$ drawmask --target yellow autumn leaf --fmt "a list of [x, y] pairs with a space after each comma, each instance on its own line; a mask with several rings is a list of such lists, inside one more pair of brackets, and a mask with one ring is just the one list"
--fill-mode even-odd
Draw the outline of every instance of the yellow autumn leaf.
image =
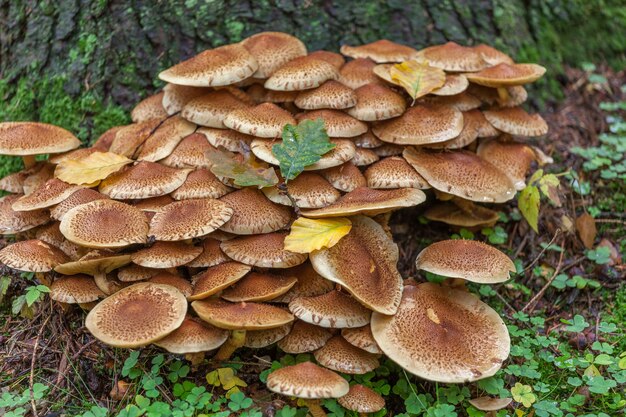
[[315, 250], [332, 247], [344, 236], [350, 232], [352, 226], [350, 220], [346, 218], [311, 219], [300, 217], [292, 224], [290, 234], [285, 238], [284, 245], [285, 249], [293, 252], [302, 253], [309, 253]]
[[55, 177], [67, 183], [80, 185], [84, 184], [97, 185], [99, 181], [104, 179], [124, 166], [133, 162], [132, 160], [120, 155], [110, 152], [95, 152], [85, 157], [74, 160], [65, 160], [58, 164], [55, 170]]
[[246, 387], [247, 385], [245, 382], [236, 376], [232, 368], [219, 368], [217, 370], [219, 377], [220, 383], [224, 390], [230, 390], [235, 387], [239, 386], [242, 387]]
[[443, 86], [445, 82], [445, 73], [442, 69], [430, 66], [428, 63], [411, 60], [391, 66], [389, 71], [392, 82], [402, 86], [414, 100], [428, 94], [434, 90]]

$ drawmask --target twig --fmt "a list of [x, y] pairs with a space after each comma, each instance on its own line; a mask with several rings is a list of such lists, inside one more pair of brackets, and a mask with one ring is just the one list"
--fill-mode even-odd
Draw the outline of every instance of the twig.
[[29, 388], [31, 404], [32, 409], [33, 413], [33, 417], [38, 417], [34, 396], [33, 390], [34, 380], [34, 371], [36, 360], [36, 355], [40, 338], [41, 338], [43, 331], [48, 322], [53, 315], [48, 315], [41, 326], [39, 330], [34, 344], [32, 356], [31, 361], [29, 381]]
[[[540, 252], [535, 258], [528, 266], [524, 268], [523, 272], [527, 271], [535, 265], [541, 257], [550, 247], [554, 242], [557, 237], [561, 232], [561, 228], [558, 228], [550, 241]], [[560, 253], [563, 254], [564, 250]]]
[[[556, 277], [560, 271], [562, 264], [565, 251], [564, 250], [560, 253], [559, 260], [557, 266], [549, 280], [546, 283], [541, 289], [524, 307], [521, 311], [525, 312], [530, 309], [532, 310], [537, 303], [543, 296]], [[564, 243], [564, 238], [562, 241], [562, 246]]]
[[292, 195], [289, 193], [286, 182], [281, 183], [277, 185], [278, 190], [290, 200], [290, 202], [294, 209], [297, 218], [301, 217], [301, 211]]

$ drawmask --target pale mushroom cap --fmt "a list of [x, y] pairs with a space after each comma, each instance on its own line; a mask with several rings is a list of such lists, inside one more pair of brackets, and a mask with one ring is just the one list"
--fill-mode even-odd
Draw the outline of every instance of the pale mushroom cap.
[[258, 62], [258, 68], [253, 75], [256, 78], [268, 78], [282, 65], [294, 59], [307, 54], [306, 46], [297, 38], [291, 35], [280, 32], [261, 32], [244, 39], [241, 43]]
[[0, 235], [14, 234], [28, 230], [46, 223], [50, 220], [49, 213], [47, 209], [34, 210], [30, 211], [14, 211], [12, 207], [13, 203], [17, 201], [21, 196], [20, 194], [13, 194], [0, 197]]
[[287, 91], [271, 90], [266, 88], [260, 84], [254, 84], [246, 91], [254, 100], [256, 104], [267, 102], [276, 104], [281, 103], [291, 103], [295, 101], [298, 95], [298, 91]]
[[357, 147], [354, 155], [350, 162], [351, 163], [358, 167], [365, 167], [370, 165], [376, 162], [380, 159], [378, 155], [371, 149], [361, 148]]
[[64, 152], [80, 147], [80, 141], [70, 132], [62, 128], [49, 124], [34, 122], [4, 122], [0, 124], [0, 154], [5, 155], [24, 156], [51, 153], [51, 154]]
[[488, 45], [484, 44], [480, 44], [473, 47], [474, 50], [478, 51], [481, 56], [485, 62], [490, 65], [497, 65], [503, 63], [510, 64], [514, 64], [513, 59], [504, 53]]
[[305, 56], [294, 59], [284, 64], [275, 71], [265, 82], [264, 87], [271, 90], [284, 91], [298, 91], [317, 87], [329, 80], [335, 80], [339, 78], [339, 71], [334, 65], [324, 60], [309, 57]]
[[232, 111], [249, 107], [248, 104], [240, 100], [226, 90], [219, 90], [193, 99], [186, 103], [181, 113], [182, 118], [199, 125], [216, 128], [225, 128], [223, 121], [227, 114]]
[[246, 331], [246, 336], [244, 346], [249, 348], [260, 349], [271, 345], [281, 340], [288, 335], [292, 327], [292, 323], [288, 323], [279, 327], [263, 330], [252, 330]]
[[190, 282], [182, 277], [171, 273], [166, 271], [162, 271], [148, 279], [147, 282], [158, 284], [169, 285], [178, 289], [187, 299], [192, 293], [192, 287]]
[[211, 267], [228, 261], [229, 259], [222, 251], [220, 247], [220, 241], [209, 236], [202, 241], [201, 246], [203, 250], [201, 254], [193, 260], [185, 265], [188, 267]]
[[278, 342], [278, 347], [286, 353], [297, 354], [311, 352], [320, 348], [332, 337], [332, 333], [326, 329], [300, 320], [296, 320], [288, 335]]
[[319, 209], [302, 211], [304, 216], [312, 218], [337, 217], [359, 214], [374, 215], [392, 211], [399, 208], [416, 206], [425, 201], [426, 197], [424, 193], [420, 190], [412, 188], [401, 188], [389, 190], [378, 190], [365, 187], [359, 187], [341, 197], [334, 203], [326, 207]]
[[34, 239], [32, 240], [20, 241], [9, 245], [0, 250], [0, 263], [17, 270], [28, 272], [46, 272], [50, 271], [60, 264], [67, 263], [69, 259], [65, 253], [59, 249], [40, 240]]
[[194, 98], [207, 94], [215, 90], [207, 87], [198, 87], [174, 84], [166, 84], [163, 89], [164, 93], [162, 103], [168, 114], [172, 115], [176, 113], [181, 112], [185, 104]]
[[308, 56], [310, 57], [323, 60], [328, 62], [334, 65], [339, 70], [345, 63], [344, 57], [340, 54], [333, 52], [323, 50], [319, 50], [309, 53]]
[[118, 255], [108, 251], [99, 251], [95, 250], [88, 253], [77, 261], [73, 261], [58, 265], [54, 268], [56, 272], [64, 275], [85, 274], [91, 275], [106, 274], [131, 262], [131, 256], [127, 254]]
[[371, 353], [376, 354], [382, 354], [383, 352], [378, 346], [372, 334], [370, 325], [357, 328], [346, 328], [341, 330], [341, 334], [343, 338], [351, 344], [359, 348]]
[[470, 72], [479, 71], [489, 66], [483, 59], [480, 53], [473, 48], [459, 45], [454, 42], [448, 42], [441, 45], [432, 46], [419, 51], [418, 55], [427, 60], [430, 65], [447, 71], [460, 72]]
[[468, 291], [443, 287], [430, 283], [425, 283], [415, 286], [405, 286], [399, 310], [395, 316], [387, 316], [377, 313], [373, 313], [371, 326], [374, 337], [380, 347], [389, 358], [408, 371], [424, 379], [448, 383], [462, 383], [492, 376], [500, 367], [509, 354], [510, 340], [506, 326], [496, 312]]
[[210, 87], [230, 85], [246, 79], [255, 73], [259, 66], [255, 58], [249, 53], [245, 47], [239, 44], [233, 44], [207, 50], [160, 73], [159, 78], [167, 82], [182, 85], [202, 87]]
[[[288, 182], [287, 187], [289, 193], [295, 201], [298, 207], [303, 208], [317, 208], [326, 206], [336, 201], [342, 195], [333, 186], [320, 175], [316, 173], [304, 172], [293, 180]], [[288, 197], [280, 192], [276, 186], [261, 189], [268, 199], [275, 203], [284, 205], [291, 206], [292, 204]]]
[[95, 337], [106, 344], [116, 347], [133, 348], [147, 345], [165, 337], [181, 325], [187, 311], [187, 301], [182, 293], [172, 286], [148, 283], [139, 283], [122, 289], [103, 300], [92, 309], [87, 316], [85, 326]]
[[150, 229], [149, 234], [159, 240], [171, 241], [182, 240], [206, 235], [216, 230], [229, 220], [233, 214], [233, 209], [223, 202], [219, 200], [207, 198], [199, 199], [177, 201], [167, 205], [154, 215], [150, 223]]
[[542, 77], [546, 71], [545, 67], [535, 64], [525, 64], [502, 63], [485, 69], [479, 72], [466, 75], [470, 82], [489, 87], [493, 87], [516, 86], [531, 83]]
[[67, 240], [60, 231], [59, 227], [60, 223], [58, 222], [52, 222], [38, 228], [35, 235], [36, 238], [60, 249], [72, 260], [76, 260], [85, 255], [88, 251], [88, 249], [79, 246]]
[[368, 167], [364, 174], [369, 188], [380, 189], [409, 188], [428, 189], [430, 186], [425, 179], [402, 158], [392, 156], [381, 160]]
[[367, 186], [367, 180], [358, 168], [353, 164], [347, 161], [346, 163], [320, 171], [320, 174], [334, 187], [339, 190], [345, 192], [349, 192], [359, 187], [363, 187]]
[[463, 112], [463, 128], [459, 135], [454, 138], [444, 142], [441, 142], [425, 145], [425, 147], [436, 149], [460, 149], [465, 147], [474, 142], [479, 137], [490, 136], [494, 136], [499, 133], [485, 118], [480, 110], [474, 109], [469, 111]]
[[70, 304], [87, 303], [92, 302], [97, 300], [105, 295], [96, 285], [92, 277], [85, 275], [73, 275], [56, 279], [50, 286], [50, 298], [56, 301]]
[[474, 154], [461, 151], [437, 153], [420, 150], [411, 147], [406, 149], [403, 154], [405, 159], [424, 177], [433, 188], [469, 200], [481, 202], [505, 202], [513, 198], [515, 194], [514, 185], [504, 173], [487, 161]]
[[242, 153], [249, 147], [254, 137], [234, 130], [225, 129], [203, 128], [199, 128], [197, 133], [204, 135], [209, 144], [216, 148], [221, 146], [227, 149], [228, 151]]
[[424, 102], [433, 105], [446, 106], [451, 107], [459, 111], [464, 112], [479, 108], [482, 104], [481, 100], [467, 92], [454, 95], [442, 96], [425, 96], [423, 99]]
[[453, 226], [468, 227], [487, 226], [495, 224], [499, 218], [497, 212], [481, 206], [476, 205], [468, 201], [468, 206], [462, 208], [453, 202], [444, 202], [431, 207], [424, 212], [424, 217], [429, 220], [442, 222]]
[[331, 80], [325, 82], [317, 88], [300, 92], [295, 99], [295, 105], [300, 108], [308, 110], [325, 109], [345, 109], [356, 105], [357, 101], [357, 95], [353, 90], [337, 81]]
[[510, 280], [510, 273], [516, 271], [515, 266], [508, 256], [493, 247], [478, 241], [460, 240], [446, 240], [434, 243], [422, 250], [416, 259], [416, 268], [443, 276], [463, 279], [484, 284], [493, 284]]
[[232, 191], [232, 188], [229, 187], [221, 182], [211, 171], [205, 168], [201, 168], [194, 171], [189, 174], [184, 183], [170, 194], [176, 200], [181, 200], [203, 198], [220, 198]]
[[162, 104], [164, 93], [162, 91], [144, 99], [136, 105], [131, 112], [131, 118], [134, 123], [141, 122], [152, 119], [164, 119], [168, 114]]
[[93, 144], [92, 147], [99, 149], [104, 152], [104, 151], [108, 151], [118, 131], [125, 127], [123, 126], [115, 126], [103, 132]]
[[308, 111], [296, 115], [297, 121], [323, 119], [328, 136], [335, 138], [346, 138], [358, 136], [367, 132], [368, 128], [367, 124], [354, 118], [351, 116], [341, 111], [335, 110], [324, 109], [320, 110]]
[[405, 146], [387, 143], [383, 145], [373, 149], [376, 154], [380, 157], [395, 156], [402, 155]]
[[219, 328], [234, 330], [261, 330], [279, 327], [292, 322], [294, 319], [293, 315], [283, 309], [268, 304], [256, 303], [231, 303], [218, 299], [212, 298], [206, 300], [196, 301], [192, 302], [192, 307], [201, 319]]
[[342, 54], [352, 58], [368, 58], [377, 63], [398, 62], [409, 60], [415, 57], [417, 50], [407, 46], [403, 45], [384, 39], [355, 47], [353, 46], [345, 45], [341, 46], [340, 50]]
[[537, 159], [533, 148], [525, 144], [511, 141], [488, 140], [481, 142], [477, 149], [477, 154], [484, 159], [487, 160], [506, 174], [514, 184], [517, 190], [522, 190], [526, 186], [525, 182], [527, 174], [533, 161]]
[[348, 394], [338, 399], [338, 403], [343, 407], [347, 409], [361, 413], [375, 413], [381, 410], [385, 407], [385, 402], [382, 396], [364, 385], [357, 384], [351, 386]]
[[251, 267], [237, 262], [226, 262], [208, 268], [208, 269], [193, 277], [193, 292], [189, 299], [192, 300], [198, 300], [206, 298], [230, 286], [244, 277], [251, 269]]
[[165, 158], [170, 155], [181, 141], [186, 137], [194, 132], [197, 126], [178, 115], [167, 118], [146, 140], [138, 153], [137, 160], [155, 162]]
[[283, 127], [287, 124], [295, 125], [296, 121], [290, 113], [274, 104], [270, 103], [264, 103], [253, 107], [236, 110], [229, 113], [223, 121], [224, 125], [233, 130], [249, 135], [266, 138], [278, 138], [282, 135]]
[[289, 304], [289, 308], [292, 313], [301, 320], [321, 327], [330, 328], [348, 328], [361, 327], [369, 323], [371, 312], [352, 297], [338, 291], [332, 291], [315, 297], [302, 297], [292, 300]]
[[76, 191], [85, 187], [83, 186], [70, 184], [55, 178], [54, 178], [47, 181], [34, 190], [32, 193], [21, 197], [13, 203], [12, 208], [16, 211], [27, 211], [45, 208], [58, 204], [67, 198]]
[[291, 219], [291, 212], [290, 208], [279, 205], [269, 200], [260, 190], [247, 187], [223, 196], [220, 200], [233, 209], [233, 214], [229, 221], [221, 226], [221, 230], [232, 233], [244, 235], [256, 234], [273, 232], [281, 229], [287, 226]]
[[349, 374], [364, 374], [374, 370], [380, 365], [376, 355], [365, 351], [349, 343], [340, 335], [336, 335], [329, 339], [325, 345], [314, 353], [315, 359], [322, 365], [332, 370]]
[[[312, 164], [305, 167], [304, 171], [311, 171], [320, 170], [337, 166], [352, 159], [356, 152], [356, 148], [353, 142], [347, 139], [330, 139], [330, 141], [335, 147], [329, 152], [321, 156], [320, 160]], [[251, 144], [251, 149], [254, 155], [263, 161], [276, 166], [280, 165], [279, 160], [273, 155], [273, 146], [280, 143], [280, 140], [254, 140]]]
[[380, 139], [386, 142], [407, 145], [422, 145], [430, 143], [442, 142], [453, 138], [459, 135], [463, 128], [463, 115], [460, 111], [448, 106], [422, 104], [418, 104], [410, 108], [400, 117], [377, 124], [372, 128], [373, 133]]
[[219, 348], [228, 338], [228, 331], [213, 326], [190, 317], [186, 317], [180, 326], [170, 334], [159, 340], [153, 344], [163, 348], [172, 353], [179, 354], [195, 353], [208, 351]]
[[506, 408], [512, 402], [512, 398], [500, 398], [488, 397], [484, 396], [468, 400], [469, 403], [477, 409], [483, 411], [497, 411]]
[[372, 60], [364, 58], [358, 58], [346, 63], [340, 70], [340, 76], [339, 81], [350, 88], [356, 89], [369, 83], [383, 83], [374, 73], [374, 68], [377, 65]]
[[168, 194], [180, 187], [184, 182], [191, 170], [189, 169], [180, 169], [172, 168], [153, 162], [142, 161], [131, 167], [125, 170], [119, 171], [106, 178], [99, 186], [99, 191], [103, 194], [115, 199], [141, 199], [160, 196]]
[[357, 147], [369, 149], [374, 149], [385, 145], [385, 143], [376, 137], [371, 131], [371, 130], [359, 136], [352, 139]]
[[74, 192], [50, 210], [50, 217], [57, 220], [61, 220], [66, 213], [71, 209], [79, 205], [98, 200], [105, 200], [110, 198], [94, 190], [87, 188], [81, 188]]
[[469, 86], [469, 82], [466, 76], [462, 74], [446, 74], [446, 78], [445, 82], [443, 86], [437, 89], [432, 91], [431, 94], [439, 96], [443, 96], [456, 95], [461, 93], [465, 91]]
[[369, 83], [354, 90], [357, 97], [357, 102], [355, 106], [345, 111], [350, 115], [361, 121], [375, 121], [384, 120], [399, 116], [404, 113], [406, 106], [406, 101], [401, 95], [382, 85]]
[[20, 194], [24, 194], [24, 183], [27, 178], [38, 169], [42, 167], [42, 164], [39, 163], [31, 168], [20, 171], [7, 175], [0, 179], [0, 189], [9, 193]]
[[486, 119], [497, 129], [503, 132], [514, 135], [527, 136], [531, 137], [544, 135], [548, 133], [548, 126], [545, 120], [538, 114], [530, 114], [518, 106], [517, 107], [507, 108], [487, 110], [483, 112]]
[[137, 150], [160, 124], [162, 122], [157, 119], [149, 119], [149, 120], [124, 126], [115, 132], [115, 136], [110, 145], [108, 151], [130, 158], [134, 156]]
[[308, 255], [299, 253], [291, 252], [284, 249], [284, 240], [287, 235], [287, 232], [275, 232], [273, 233], [238, 237], [221, 243], [221, 248], [226, 255], [235, 260], [242, 263], [253, 266], [269, 268], [289, 268], [301, 264], [307, 260]]
[[117, 278], [120, 282], [129, 283], [146, 280], [158, 275], [162, 271], [159, 269], [146, 267], [135, 264], [133, 264], [120, 268], [117, 273]]
[[54, 165], [47, 163], [43, 163], [39, 164], [35, 164], [34, 171], [24, 179], [22, 187], [25, 195], [31, 194], [36, 189], [42, 185], [47, 181], [54, 177]]
[[526, 89], [522, 86], [499, 87], [507, 91], [506, 97], [501, 97], [498, 92], [498, 89], [483, 86], [476, 84], [470, 84], [468, 90], [472, 95], [480, 99], [484, 103], [491, 105], [497, 105], [501, 107], [512, 107], [519, 106], [527, 100], [528, 96]]
[[137, 243], [143, 243], [147, 242], [148, 226], [148, 220], [141, 211], [129, 205], [113, 200], [98, 200], [77, 206], [70, 210], [64, 215], [60, 225], [60, 230], [68, 240], [82, 246], [96, 248], [107, 248], [122, 247]]
[[210, 164], [206, 156], [208, 152], [215, 149], [208, 141], [206, 137], [198, 131], [185, 137], [168, 156], [158, 163], [175, 168], [209, 168]]
[[274, 273], [289, 277], [297, 277], [297, 282], [290, 290], [283, 295], [272, 300], [273, 302], [288, 303], [296, 298], [303, 297], [311, 297], [324, 294], [334, 289], [335, 285], [333, 282], [327, 280], [317, 273], [309, 262], [306, 262], [297, 266], [287, 269], [278, 270]]
[[129, 286], [134, 284], [131, 282], [122, 282], [116, 279], [114, 274], [105, 274], [101, 273], [103, 274], [98, 274], [93, 277], [95, 283], [98, 288], [108, 296], [119, 291], [121, 289]]
[[337, 398], [343, 396], [349, 392], [349, 385], [347, 381], [336, 373], [309, 362], [304, 362], [299, 364], [282, 368], [270, 373], [267, 378], [267, 387], [272, 391], [280, 394], [308, 399], [329, 398]]
[[289, 277], [264, 273], [252, 272], [229, 288], [225, 289], [221, 295], [222, 298], [232, 302], [269, 301], [287, 292], [294, 286], [297, 281], [297, 277]]
[[131, 255], [132, 262], [141, 266], [152, 268], [170, 268], [183, 265], [193, 260], [202, 253], [202, 248], [191, 245], [184, 242], [155, 242], [151, 247], [142, 249]]
[[164, 207], [176, 201], [169, 195], [165, 195], [163, 196], [155, 197], [144, 199], [137, 200], [132, 203], [132, 206], [138, 209], [143, 212], [152, 213], [161, 211]]
[[371, 218], [363, 216], [356, 216], [351, 218], [352, 226], [351, 231], [332, 247], [315, 251], [310, 254], [311, 263], [318, 273], [327, 279], [339, 284], [356, 298], [360, 302], [370, 309], [385, 314], [394, 314], [398, 307], [402, 293], [402, 278], [396, 267], [399, 257], [398, 247], [387, 235], [382, 227]]

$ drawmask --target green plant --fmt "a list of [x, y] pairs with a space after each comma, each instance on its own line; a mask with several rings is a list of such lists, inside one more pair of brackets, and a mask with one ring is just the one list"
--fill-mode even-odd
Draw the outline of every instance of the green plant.
[[541, 196], [547, 199], [555, 205], [560, 206], [560, 201], [557, 190], [560, 184], [558, 177], [554, 174], [546, 174], [541, 168], [531, 176], [526, 187], [520, 193], [518, 199], [518, 207], [522, 215], [534, 231], [538, 233], [538, 220], [540, 208], [540, 204]]
[[49, 389], [49, 387], [39, 383], [33, 383], [32, 392], [29, 388], [20, 393], [16, 393], [9, 391], [4, 391], [0, 396], [0, 410], [5, 409], [3, 417], [22, 417], [31, 411], [30, 407], [31, 395], [33, 400], [37, 401], [41, 400]]

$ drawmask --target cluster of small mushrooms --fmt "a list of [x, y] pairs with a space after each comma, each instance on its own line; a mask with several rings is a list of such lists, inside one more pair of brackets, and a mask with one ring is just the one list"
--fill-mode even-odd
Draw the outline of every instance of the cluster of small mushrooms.
[[[451, 42], [419, 50], [384, 40], [356, 47], [342, 46], [341, 54], [325, 51], [308, 52], [303, 42], [288, 34], [265, 31], [238, 43], [207, 50], [158, 74], [167, 83], [162, 91], [141, 101], [132, 112], [133, 124], [108, 129], [91, 147], [77, 149], [81, 143], [71, 133], [59, 127], [35, 122], [0, 123], [0, 154], [23, 156], [26, 168], [0, 180], [0, 188], [11, 193], [0, 199], [0, 227], [4, 235], [16, 235], [18, 240], [0, 251], [0, 262], [16, 270], [33, 272], [51, 288], [51, 299], [89, 309], [85, 325], [97, 339], [112, 346], [132, 348], [154, 344], [176, 354], [196, 355], [217, 349], [214, 360], [226, 360], [238, 347], [261, 348], [276, 343], [282, 351], [293, 354], [312, 352], [318, 364], [308, 362], [271, 372], [266, 385], [274, 392], [307, 399], [311, 414], [324, 416], [317, 399], [333, 397], [348, 408], [367, 414], [382, 409], [385, 401], [367, 387], [349, 384], [337, 373], [362, 374], [376, 369], [383, 354], [411, 373], [436, 382], [461, 383], [494, 375], [509, 354], [510, 341], [505, 325], [496, 312], [459, 284], [459, 279], [486, 284], [505, 282], [515, 267], [506, 254], [478, 241], [448, 240], [426, 247], [416, 259], [418, 269], [454, 279], [450, 285], [404, 281], [397, 269], [399, 252], [387, 224], [390, 212], [425, 202], [425, 189], [432, 189], [437, 199], [424, 213], [426, 218], [459, 227], [493, 226], [498, 213], [477, 203], [504, 203], [522, 188], [531, 163], [550, 160], [538, 150], [512, 137], [545, 135], [548, 127], [543, 119], [518, 107], [528, 98], [523, 85], [539, 79], [546, 70], [535, 64], [515, 64], [510, 57], [486, 45], [465, 47]], [[230, 178], [214, 174], [208, 153], [224, 147], [235, 158], [252, 153], [259, 164], [278, 165], [271, 146], [279, 142], [284, 126], [307, 119], [322, 119], [334, 148], [287, 185], [289, 197], [277, 188], [237, 187]], [[296, 213], [292, 201], [298, 205], [298, 214], [308, 218], [350, 217], [353, 229], [335, 245], [307, 254], [286, 251], [283, 244]], [[97, 152], [110, 152], [133, 159], [134, 163], [110, 175], [97, 186], [68, 184], [55, 177], [55, 164]], [[445, 71], [445, 84], [413, 103], [390, 75], [392, 64], [415, 59]], [[52, 155], [45, 161], [34, 160], [40, 154]]]

